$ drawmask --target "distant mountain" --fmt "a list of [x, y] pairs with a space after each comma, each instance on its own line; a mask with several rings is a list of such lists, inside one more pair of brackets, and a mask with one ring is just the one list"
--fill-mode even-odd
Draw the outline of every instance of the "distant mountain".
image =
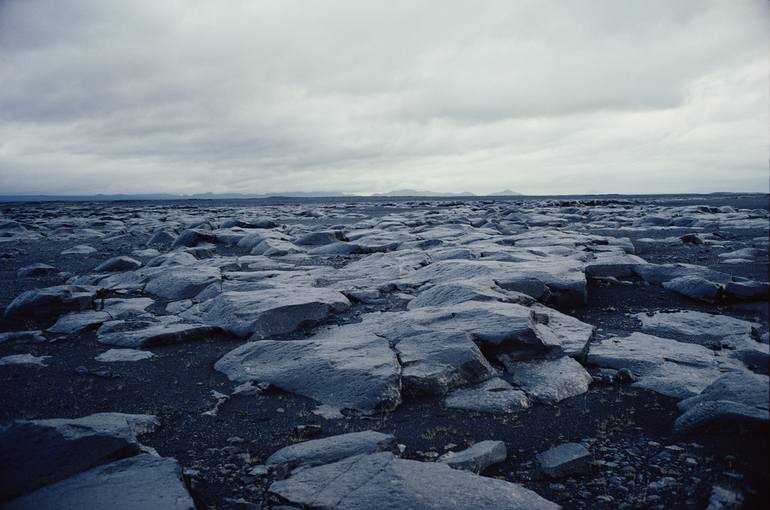
[[406, 189], [401, 189], [383, 193], [374, 194], [371, 196], [380, 197], [455, 197], [476, 196], [470, 192], [461, 192], [457, 193], [445, 192], [437, 192], [420, 190]]
[[516, 192], [509, 189], [502, 190], [504, 191], [493, 193], [491, 193], [487, 196], [523, 196], [523, 194], [521, 193]]
[[160, 193], [156, 194], [109, 194], [81, 195], [0, 195], [0, 202], [45, 201], [121, 201], [144, 200], [186, 200], [190, 199], [199, 200], [269, 198], [274, 197], [299, 198], [326, 197], [335, 197], [356, 196], [337, 192], [282, 192], [278, 193], [202, 193], [185, 195]]

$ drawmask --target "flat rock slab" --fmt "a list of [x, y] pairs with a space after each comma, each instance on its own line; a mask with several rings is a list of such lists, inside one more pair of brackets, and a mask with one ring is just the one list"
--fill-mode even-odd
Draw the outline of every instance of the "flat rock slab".
[[450, 452], [443, 455], [437, 459], [437, 462], [446, 464], [453, 468], [477, 473], [481, 473], [489, 466], [505, 461], [507, 457], [507, 450], [504, 442], [500, 441], [487, 440], [479, 442], [464, 450], [456, 452]]
[[93, 467], [121, 457], [141, 453], [142, 447], [136, 439], [137, 435], [153, 431], [160, 424], [155, 416], [147, 415], [136, 415], [117, 413], [100, 413], [76, 419], [55, 419], [28, 421], [18, 421], [0, 429], [0, 499], [23, 493], [63, 479]]
[[4, 313], [4, 318], [9, 321], [29, 319], [38, 320], [53, 319], [67, 312], [88, 310], [93, 309], [97, 288], [92, 286], [68, 285], [57, 286], [30, 290], [19, 295], [9, 304]]
[[185, 265], [181, 266], [165, 267], [161, 269], [142, 270], [147, 279], [144, 289], [146, 293], [152, 294], [171, 301], [192, 298], [211, 285], [221, 283], [221, 273], [219, 269], [214, 267]]
[[301, 466], [314, 466], [332, 463], [352, 456], [394, 450], [396, 446], [395, 436], [374, 431], [363, 431], [338, 435], [320, 439], [303, 442], [286, 447], [272, 454], [264, 463], [279, 476], [283, 477], [295, 468]]
[[59, 270], [52, 266], [47, 264], [39, 263], [28, 265], [17, 270], [16, 275], [21, 278], [30, 277], [38, 277], [56, 273]]
[[450, 392], [444, 400], [445, 407], [470, 411], [493, 414], [505, 414], [514, 413], [531, 406], [529, 400], [523, 391], [515, 389], [507, 382], [499, 378], [494, 378], [478, 385], [460, 388]]
[[400, 402], [400, 367], [395, 353], [381, 337], [366, 338], [284, 341], [265, 340], [248, 343], [228, 353], [215, 364], [215, 369], [227, 375], [230, 380], [241, 383], [250, 381], [267, 382], [284, 390], [293, 392], [336, 407], [357, 409], [366, 412], [394, 409]]
[[89, 255], [93, 254], [97, 252], [97, 250], [91, 246], [87, 245], [77, 245], [67, 249], [63, 250], [60, 255]]
[[259, 339], [292, 332], [302, 327], [310, 326], [325, 319], [331, 314], [347, 310], [351, 304], [345, 296], [332, 289], [309, 287], [300, 288], [270, 288], [248, 291], [228, 291], [191, 309], [184, 314], [185, 317], [194, 318], [204, 323], [220, 327], [224, 330], [241, 337], [252, 336]]
[[86, 312], [72, 313], [60, 317], [55, 324], [47, 329], [46, 331], [50, 333], [63, 334], [71, 334], [83, 331], [94, 327], [113, 318], [109, 313], [102, 311], [84, 311]]
[[213, 336], [221, 335], [221, 330], [216, 327], [198, 324], [170, 323], [157, 323], [136, 330], [118, 331], [97, 335], [97, 341], [102, 344], [119, 347], [135, 348], [180, 343]]
[[523, 390], [532, 400], [543, 403], [556, 403], [564, 399], [585, 393], [593, 379], [580, 363], [569, 357], [563, 357], [551, 360], [514, 361], [504, 355], [500, 357], [513, 384]]
[[590, 346], [587, 360], [589, 364], [618, 370], [628, 368], [637, 379], [634, 385], [655, 391], [662, 394], [679, 399], [688, 398], [698, 394], [726, 371], [742, 370], [735, 360], [718, 357], [714, 351], [702, 346], [640, 333], [634, 333], [627, 337], [614, 337]]
[[592, 455], [583, 445], [576, 443], [566, 443], [537, 454], [537, 459], [543, 472], [547, 475], [554, 478], [574, 475], [585, 474], [590, 472], [592, 461]]
[[111, 349], [95, 357], [95, 360], [101, 362], [131, 362], [143, 360], [151, 358], [155, 355], [151, 352], [133, 349]]
[[395, 347], [402, 366], [402, 382], [405, 392], [413, 394], [444, 395], [449, 389], [459, 386], [482, 382], [497, 374], [468, 334], [437, 331], [412, 335], [400, 339]]
[[135, 270], [142, 266], [141, 262], [133, 258], [126, 256], [118, 256], [109, 259], [97, 266], [94, 270], [97, 272], [111, 272]]
[[15, 355], [10, 355], [0, 358], [0, 366], [23, 365], [43, 367], [47, 366], [45, 362], [46, 360], [51, 358], [51, 356], [35, 356], [31, 354], [17, 354]]
[[635, 314], [634, 317], [640, 321], [644, 332], [664, 336], [675, 336], [679, 335], [691, 337], [706, 337], [715, 338], [730, 337], [738, 335], [743, 336], [751, 336], [753, 328], [758, 328], [760, 324], [723, 315], [712, 314], [689, 310], [668, 313], [662, 312]]
[[715, 429], [719, 428], [736, 430], [739, 425], [752, 425], [764, 431], [770, 419], [770, 399], [768, 393], [770, 382], [768, 376], [755, 374], [748, 372], [732, 372], [721, 376], [707, 387], [698, 395], [679, 402], [679, 406], [685, 413], [676, 420], [674, 427], [675, 432], [680, 433], [696, 432], [705, 429]]
[[121, 510], [150, 509], [165, 510], [195, 510], [195, 505], [181, 477], [181, 469], [176, 460], [143, 454], [93, 468], [65, 480], [49, 485], [29, 494], [7, 503], [5, 507], [12, 510], [53, 508], [58, 509], [100, 509]]
[[347, 458], [332, 464], [301, 470], [287, 479], [273, 483], [268, 490], [293, 504], [315, 509], [342, 510], [356, 510], [365, 508], [394, 509], [457, 510], [461, 509], [488, 510], [508, 509], [513, 510], [554, 510], [560, 507], [535, 493], [517, 484], [453, 469], [444, 464], [399, 459], [388, 452]]

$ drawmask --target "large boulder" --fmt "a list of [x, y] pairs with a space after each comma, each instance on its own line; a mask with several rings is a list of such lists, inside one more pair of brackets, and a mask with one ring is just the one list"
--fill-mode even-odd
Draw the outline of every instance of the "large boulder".
[[695, 432], [705, 429], [720, 430], [734, 430], [740, 426], [753, 426], [764, 432], [770, 419], [768, 389], [770, 382], [768, 376], [753, 374], [742, 370], [725, 374], [713, 382], [698, 395], [679, 402], [679, 406], [685, 413], [675, 421], [675, 431], [679, 433]]
[[295, 505], [310, 508], [322, 508], [330, 510], [356, 510], [364, 508], [393, 509], [417, 508], [427, 510], [454, 510], [463, 509], [496, 510], [500, 509], [519, 510], [559, 509], [559, 506], [516, 484], [501, 480], [479, 476], [469, 472], [453, 469], [443, 463], [429, 463], [400, 459], [389, 453], [382, 453], [354, 456], [334, 463], [298, 471], [288, 479], [275, 482], [269, 487], [269, 491]]
[[592, 381], [591, 377], [581, 364], [571, 358], [566, 356], [556, 359], [552, 359], [520, 361], [514, 360], [506, 355], [501, 355], [500, 358], [510, 376], [511, 382], [526, 393], [533, 401], [552, 404], [556, 403], [564, 399], [585, 393]]
[[395, 349], [398, 353], [402, 368], [402, 382], [404, 393], [442, 395], [452, 388], [468, 384], [481, 382], [493, 377], [496, 373], [479, 349], [466, 333], [459, 333], [436, 331], [406, 336], [398, 340]]
[[740, 370], [739, 366], [731, 359], [720, 357], [713, 351], [703, 346], [640, 333], [634, 333], [626, 337], [613, 337], [591, 345], [587, 359], [589, 364], [619, 370], [624, 368], [629, 369], [637, 380], [634, 385], [655, 391], [662, 394], [679, 399], [688, 398], [698, 394], [712, 382], [721, 376], [723, 371]]
[[4, 508], [15, 510], [49, 509], [95, 509], [128, 510], [142, 509], [153, 510], [195, 510], [195, 505], [182, 479], [181, 468], [176, 460], [145, 454], [120, 460], [96, 467], [69, 478], [44, 487], [7, 503]]
[[153, 269], [149, 269], [144, 271], [147, 281], [143, 291], [171, 301], [175, 301], [194, 297], [213, 284], [221, 284], [221, 271], [216, 267], [192, 265], [180, 265]]
[[17, 421], [0, 429], [0, 500], [28, 492], [42, 486], [61, 480], [92, 467], [141, 452], [143, 448], [137, 440], [137, 435], [153, 431], [160, 424], [155, 416], [115, 413], [100, 413], [76, 419], [54, 419], [27, 421]]
[[343, 312], [349, 308], [350, 304], [347, 298], [337, 291], [325, 288], [305, 287], [295, 288], [284, 287], [242, 291], [238, 290], [226, 291], [218, 296], [188, 310], [183, 316], [220, 327], [224, 330], [241, 337], [265, 338], [290, 333], [302, 328], [311, 326], [325, 319], [333, 313]]
[[265, 465], [279, 477], [283, 477], [298, 466], [315, 466], [335, 462], [356, 455], [368, 454], [383, 451], [391, 451], [396, 449], [396, 441], [394, 436], [374, 431], [365, 431], [344, 434], [303, 442], [285, 447], [274, 453], [265, 461]]
[[480, 384], [456, 389], [448, 393], [444, 401], [445, 407], [489, 414], [511, 414], [530, 407], [530, 403], [525, 393], [512, 387], [509, 383], [499, 378], [493, 378]]
[[277, 341], [267, 340], [248, 343], [228, 353], [215, 363], [215, 369], [225, 374], [230, 380], [240, 383], [252, 381], [264, 382], [338, 408], [349, 408], [371, 413], [380, 410], [391, 410], [400, 403], [400, 369], [396, 355], [390, 348], [387, 341], [377, 337], [367, 337], [318, 340]]
[[30, 290], [19, 295], [9, 304], [4, 313], [4, 318], [9, 321], [17, 321], [29, 319], [36, 320], [50, 320], [68, 312], [87, 310], [94, 308], [94, 300], [99, 288], [92, 286], [70, 285], [57, 286]]
[[102, 344], [118, 347], [135, 348], [181, 343], [204, 338], [221, 335], [222, 331], [219, 327], [199, 324], [189, 324], [177, 322], [147, 322], [138, 321], [113, 325], [109, 324], [110, 328], [102, 327], [97, 333], [97, 341]]

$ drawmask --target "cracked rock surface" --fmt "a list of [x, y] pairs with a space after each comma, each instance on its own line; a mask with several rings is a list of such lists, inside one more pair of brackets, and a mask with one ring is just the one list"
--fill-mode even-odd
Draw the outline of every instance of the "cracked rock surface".
[[446, 199], [343, 198], [234, 201], [4, 204], [0, 212], [0, 472], [0, 506], [19, 508], [71, 507], [158, 508], [706, 508], [710, 501], [743, 501], [748, 508], [768, 505], [768, 198], [754, 194], [662, 197]]

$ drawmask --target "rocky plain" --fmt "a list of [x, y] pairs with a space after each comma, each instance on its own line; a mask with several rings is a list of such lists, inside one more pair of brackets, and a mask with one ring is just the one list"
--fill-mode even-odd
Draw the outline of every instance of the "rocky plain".
[[753, 194], [601, 198], [345, 199], [0, 203], [0, 506], [5, 508], [334, 509], [768, 508], [768, 196]]

